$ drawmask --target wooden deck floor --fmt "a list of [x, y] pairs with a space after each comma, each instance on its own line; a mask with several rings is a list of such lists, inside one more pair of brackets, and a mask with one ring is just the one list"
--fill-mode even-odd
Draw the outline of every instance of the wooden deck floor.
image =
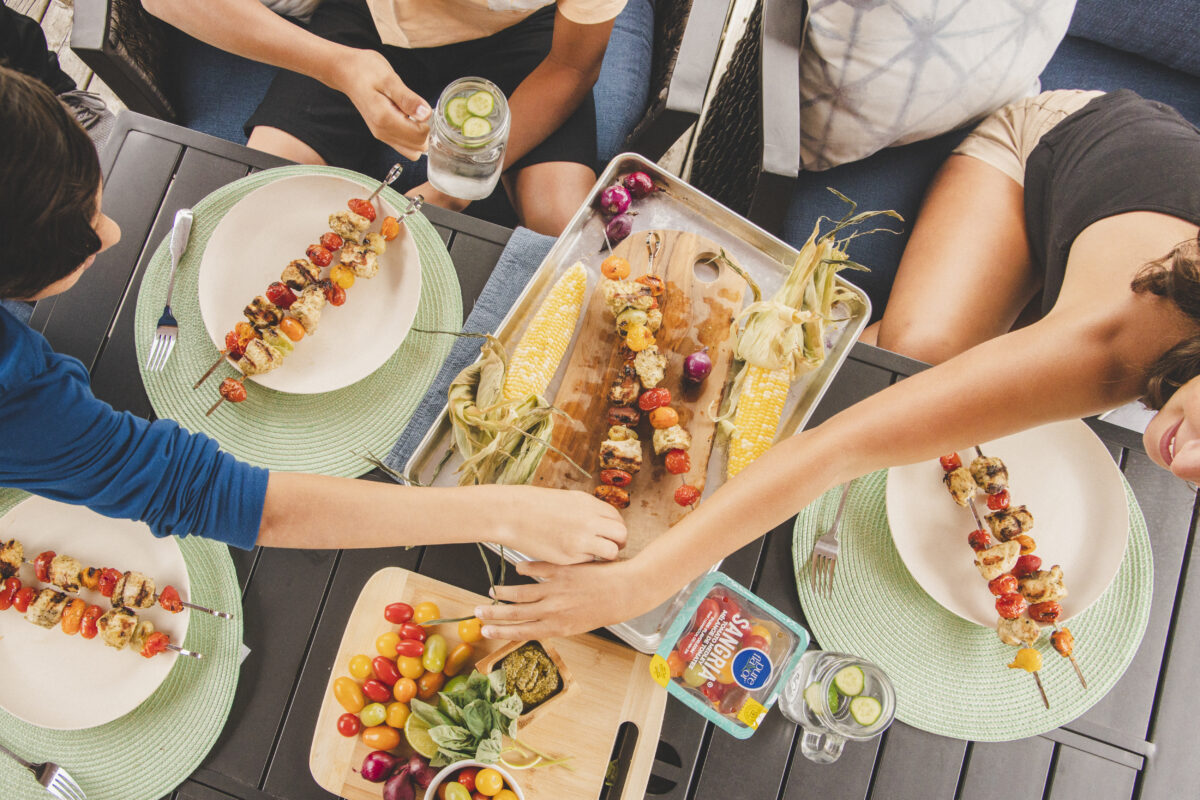
[[5, 5], [39, 22], [45, 35], [49, 49], [57, 53], [61, 69], [74, 79], [79, 89], [96, 93], [103, 97], [113, 112], [125, 107], [115, 95], [73, 52], [69, 45], [73, 19], [73, 3], [67, 0], [3, 0]]

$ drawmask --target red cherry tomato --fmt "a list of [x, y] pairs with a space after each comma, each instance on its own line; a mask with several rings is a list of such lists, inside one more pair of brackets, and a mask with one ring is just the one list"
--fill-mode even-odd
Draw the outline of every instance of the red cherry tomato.
[[425, 647], [424, 642], [414, 639], [403, 639], [398, 642], [396, 646], [396, 652], [397, 656], [415, 658], [419, 658], [423, 655]]
[[600, 471], [600, 479], [603, 484], [619, 487], [626, 487], [631, 483], [633, 478], [632, 474], [624, 470], [618, 469], [604, 469]]
[[1047, 624], [1056, 622], [1062, 611], [1061, 606], [1057, 601], [1045, 601], [1029, 605], [1028, 612], [1030, 618], [1040, 623]]
[[225, 341], [225, 349], [228, 355], [235, 358], [240, 357], [244, 352], [244, 344], [238, 335], [235, 331], [230, 331], [226, 334]]
[[1042, 559], [1035, 555], [1022, 555], [1017, 560], [1012, 570], [1012, 574], [1019, 578], [1027, 577], [1040, 570]]
[[692, 505], [698, 501], [700, 497], [700, 492], [696, 487], [685, 484], [675, 490], [674, 497], [675, 502], [682, 506], [688, 506]]
[[657, 408], [669, 405], [671, 401], [671, 394], [668, 388], [662, 387], [646, 390], [640, 396], [638, 402], [639, 407], [644, 411], [650, 411]]
[[306, 254], [309, 260], [315, 265], [319, 267], [327, 267], [332, 261], [332, 253], [326, 248], [318, 244], [312, 244], [306, 250]]
[[941, 456], [939, 459], [941, 465], [945, 472], [949, 472], [962, 466], [960, 456], [956, 452]]
[[480, 770], [476, 768], [465, 768], [458, 773], [456, 781], [469, 791], [474, 792], [476, 787], [476, 776]]
[[13, 599], [12, 605], [18, 612], [22, 614], [26, 612], [36, 592], [32, 587], [26, 586], [17, 591]]
[[413, 618], [414, 609], [410, 604], [402, 602], [396, 602], [386, 606], [384, 610], [384, 617], [389, 622], [397, 625], [409, 622]]
[[992, 542], [990, 534], [986, 531], [982, 530], [975, 530], [970, 533], [968, 537], [968, 542], [972, 549], [978, 552], [992, 546]]
[[171, 613], [178, 613], [182, 611], [184, 606], [177, 590], [173, 586], [167, 585], [160, 593], [158, 601], [160, 606]]
[[370, 221], [376, 220], [376, 212], [374, 207], [364, 199], [360, 198], [354, 198], [348, 201], [348, 208], [354, 213], [364, 217]]
[[235, 378], [226, 378], [222, 382], [219, 388], [219, 392], [222, 397], [231, 402], [238, 403], [243, 402], [247, 396], [246, 390], [243, 384]]
[[696, 633], [690, 633], [682, 637], [678, 642], [677, 649], [685, 662], [689, 662], [698, 654], [702, 644], [701, 638]]
[[[737, 602], [731, 595], [723, 593], [719, 593], [712, 596], [725, 613], [725, 618], [727, 622], [733, 620], [735, 616], [742, 615], [742, 610]], [[748, 624], [745, 629], [748, 629]]]
[[989, 509], [993, 511], [998, 511], [1008, 508], [1010, 500], [1010, 496], [1008, 490], [1003, 490], [995, 494], [988, 495], [986, 503]]
[[756, 648], [765, 651], [769, 650], [769, 645], [768, 641], [765, 637], [757, 635], [748, 635], [742, 640], [742, 648]]
[[1017, 592], [1018, 588], [1018, 583], [1016, 578], [1010, 574], [1005, 574], [993, 579], [988, 583], [988, 587], [992, 594], [998, 597], [1010, 593]]
[[365, 682], [362, 687], [362, 693], [375, 702], [387, 702], [392, 699], [392, 693], [390, 688], [380, 680], [376, 679], [372, 679]]
[[729, 689], [732, 684], [724, 684], [714, 680], [705, 682], [701, 687], [701, 691], [711, 702], [719, 703]]
[[425, 641], [427, 637], [427, 633], [424, 627], [419, 624], [409, 622], [400, 625], [397, 633], [401, 639], [414, 639], [421, 642]]
[[21, 589], [21, 582], [15, 577], [10, 577], [5, 580], [2, 588], [0, 588], [0, 611], [6, 610], [11, 607], [16, 594]]
[[85, 639], [90, 639], [95, 638], [98, 634], [97, 620], [103, 615], [104, 611], [100, 606], [94, 605], [90, 605], [85, 610], [81, 619], [80, 635]]
[[393, 686], [399, 680], [401, 676], [395, 661], [384, 656], [376, 656], [372, 661], [372, 667], [376, 678], [389, 687]]
[[320, 244], [328, 250], [333, 251], [339, 250], [344, 245], [344, 241], [342, 237], [336, 233], [331, 231], [324, 234], [320, 237]]
[[346, 293], [345, 289], [332, 283], [329, 283], [322, 288], [328, 303], [336, 307], [344, 304], [346, 300]]
[[146, 639], [143, 647], [140, 653], [144, 658], [151, 658], [156, 655], [165, 651], [170, 641], [169, 635], [163, 632], [156, 632], [150, 634]]
[[361, 721], [357, 715], [348, 712], [340, 715], [337, 721], [337, 728], [339, 733], [346, 737], [353, 737], [357, 735], [361, 729]]
[[56, 556], [55, 551], [44, 551], [37, 556], [34, 563], [35, 574], [38, 580], [44, 583], [50, 583], [49, 570], [52, 561]]
[[102, 596], [108, 598], [112, 597], [116, 584], [122, 576], [122, 573], [112, 568], [104, 568], [99, 578], [97, 587]]
[[690, 458], [686, 450], [674, 449], [667, 452], [665, 459], [665, 465], [668, 472], [672, 474], [686, 474], [690, 469]]
[[717, 601], [710, 597], [703, 600], [699, 603], [694, 616], [694, 624], [696, 630], [706, 630], [711, 627], [716, 621], [720, 613], [720, 607]]
[[281, 282], [277, 281], [270, 284], [266, 291], [266, 297], [273, 304], [282, 309], [288, 309], [296, 302], [297, 297], [291, 288]]
[[1020, 594], [1016, 592], [1011, 592], [1001, 595], [996, 601], [996, 609], [1000, 616], [1006, 619], [1015, 619], [1024, 611], [1027, 605], [1025, 598]]

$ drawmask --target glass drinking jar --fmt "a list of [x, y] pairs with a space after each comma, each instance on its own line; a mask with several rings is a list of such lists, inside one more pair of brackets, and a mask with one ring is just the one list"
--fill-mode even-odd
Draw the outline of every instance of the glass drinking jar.
[[501, 174], [510, 125], [510, 113], [505, 96], [495, 84], [483, 78], [467, 77], [458, 80], [448, 86], [440, 97], [432, 118], [428, 166], [428, 180], [439, 191], [464, 200], [480, 200], [491, 194]]
[[[839, 758], [846, 740], [863, 741], [880, 734], [891, 724], [895, 711], [895, 696], [893, 686], [884, 672], [872, 663], [848, 654], [814, 650], [806, 653], [790, 676], [779, 698], [778, 707], [783, 715], [804, 728], [800, 751], [815, 763], [832, 763]], [[841, 683], [853, 693], [840, 692], [835, 679], [840, 672], [842, 676]]]

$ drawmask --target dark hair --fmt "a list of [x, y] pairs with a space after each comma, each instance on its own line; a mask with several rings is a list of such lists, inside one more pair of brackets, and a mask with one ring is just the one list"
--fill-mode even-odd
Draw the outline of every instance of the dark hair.
[[[1200, 323], [1200, 235], [1177, 245], [1167, 255], [1144, 266], [1130, 283], [1134, 292], [1147, 292], [1171, 301], [1190, 318]], [[1200, 374], [1200, 333], [1180, 341], [1159, 357], [1149, 369], [1146, 393], [1142, 401], [1152, 409], [1160, 409], [1181, 386]]]
[[0, 298], [28, 298], [75, 271], [88, 257], [100, 250], [101, 242], [92, 225], [96, 213], [101, 174], [97, 153], [88, 135], [48, 87], [37, 80], [0, 65], [0, 254]]

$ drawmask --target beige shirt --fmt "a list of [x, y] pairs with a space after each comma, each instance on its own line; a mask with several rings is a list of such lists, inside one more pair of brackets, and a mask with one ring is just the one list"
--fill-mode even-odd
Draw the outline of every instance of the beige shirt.
[[555, 4], [564, 17], [578, 24], [592, 24], [606, 22], [616, 17], [624, 7], [626, 0], [367, 0], [373, 19], [384, 44], [408, 48], [426, 48], [487, 37], [519, 22], [541, 8]]

